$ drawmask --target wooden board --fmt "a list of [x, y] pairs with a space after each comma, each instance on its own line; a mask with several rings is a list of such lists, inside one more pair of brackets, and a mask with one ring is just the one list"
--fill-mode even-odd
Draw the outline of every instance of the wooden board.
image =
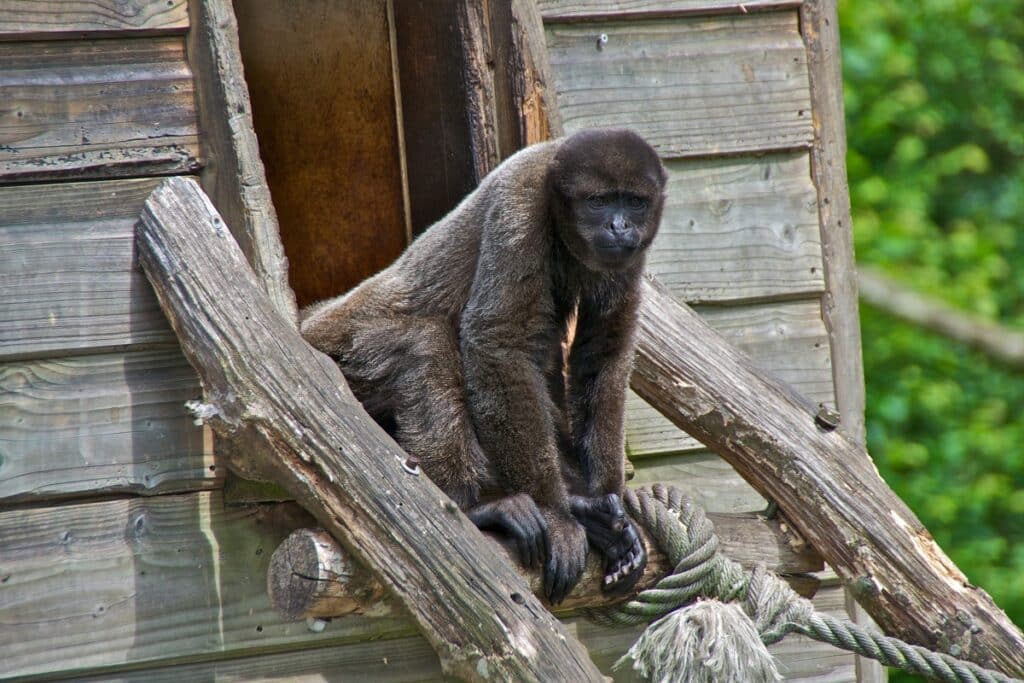
[[52, 355], [91, 348], [116, 347], [141, 343], [172, 343], [176, 340], [158, 305], [156, 298], [134, 258], [134, 226], [145, 199], [159, 181], [145, 179], [85, 183], [45, 184], [0, 188], [0, 250], [5, 255], [0, 277], [0, 358]]
[[[701, 315], [733, 344], [745, 352], [761, 367], [788, 383], [815, 402], [834, 402], [831, 363], [827, 332], [821, 317], [820, 299], [808, 300], [746, 306], [700, 309]], [[627, 445], [629, 456], [638, 464], [638, 458], [648, 455], [701, 450], [703, 446], [680, 430], [631, 391], [627, 403]]]
[[240, 45], [260, 148], [280, 225], [281, 237], [290, 265], [289, 279], [300, 307], [344, 292], [391, 263], [407, 245], [389, 40], [384, 0], [346, 0], [325, 6], [323, 2], [302, 0], [237, 0], [234, 5], [238, 20]]
[[183, 32], [190, 26], [186, 0], [89, 0], [6, 0], [0, 4], [0, 39], [25, 39], [31, 37], [78, 37], [89, 35], [131, 32], [134, 36], [149, 33]]
[[38, 500], [58, 496], [121, 492], [154, 493], [220, 486], [223, 474], [213, 461], [210, 434], [194, 424], [183, 403], [202, 395], [197, 376], [177, 349], [106, 354], [0, 364], [0, 501]]
[[801, 0], [538, 0], [538, 6], [545, 23], [601, 19], [627, 19], [682, 16], [687, 15], [741, 14], [752, 12], [798, 7]]
[[263, 651], [411, 634], [409, 623], [387, 618], [373, 619], [354, 617], [337, 621], [325, 634], [311, 634], [303, 623], [283, 623], [271, 610], [265, 590], [265, 572], [271, 553], [292, 529], [312, 524], [312, 519], [294, 504], [225, 508], [218, 492], [123, 499], [47, 508], [12, 509], [0, 513], [0, 643], [0, 678], [42, 674], [73, 677], [108, 671], [113, 667], [146, 664], [171, 664], [203, 658], [241, 656]]
[[767, 154], [761, 157], [672, 160], [665, 163], [669, 174], [665, 211], [661, 228], [648, 257], [648, 270], [686, 303], [729, 303], [785, 297], [817, 295], [824, 291], [821, 243], [817, 209], [817, 194], [812, 180], [807, 152]]
[[548, 25], [546, 34], [559, 108], [567, 133], [594, 126], [624, 126], [636, 129], [666, 158], [809, 147], [812, 137], [807, 62], [795, 11], [719, 17]]
[[636, 467], [635, 474], [629, 485], [635, 487], [657, 483], [673, 484], [681, 488], [700, 505], [710, 512], [736, 513], [762, 511], [768, 503], [757, 491], [742, 479], [731, 466], [714, 453], [702, 451], [696, 453], [678, 454], [649, 458], [634, 463]]
[[[204, 492], [195, 494], [122, 499], [100, 502], [7, 510], [0, 513], [0, 650], [0, 678], [48, 672], [55, 677], [109, 673], [120, 667], [161, 666], [203, 659], [223, 659], [290, 648], [337, 644], [413, 634], [411, 622], [389, 618], [348, 617], [334, 621], [322, 635], [310, 634], [303, 623], [283, 623], [271, 612], [265, 592], [265, 573], [271, 552], [292, 529], [313, 523], [295, 504], [224, 507], [220, 492]], [[374, 656], [351, 649], [341, 663], [373, 668], [379, 663]], [[392, 651], [400, 659], [402, 646]]]
[[182, 37], [157, 37], [151, 38], [0, 43], [0, 149], [0, 182], [192, 172], [200, 166], [193, 84]]
[[[209, 683], [231, 683], [245, 681], [320, 683], [324, 681], [373, 681], [377, 683], [406, 683], [456, 680], [444, 677], [436, 656], [422, 637], [407, 637], [282, 653], [258, 655], [241, 659], [198, 663], [107, 674], [77, 680], [84, 682], [127, 683], [176, 683], [180, 681], [205, 681]], [[802, 683], [839, 683], [855, 680], [851, 654], [800, 636], [790, 636], [770, 648], [788, 681]], [[571, 626], [601, 670], [619, 682], [640, 681], [627, 665], [613, 672], [612, 667], [638, 637], [643, 628], [606, 628], [577, 617], [570, 620]], [[843, 617], [841, 589], [833, 586], [822, 589], [814, 599], [817, 608], [838, 617]], [[335, 628], [338, 622], [327, 625], [328, 632]]]

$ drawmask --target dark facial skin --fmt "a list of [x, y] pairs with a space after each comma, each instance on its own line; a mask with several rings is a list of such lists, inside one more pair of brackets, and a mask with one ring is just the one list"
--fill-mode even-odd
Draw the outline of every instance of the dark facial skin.
[[336, 360], [357, 399], [478, 527], [498, 531], [515, 539], [524, 565], [543, 567], [545, 593], [553, 605], [562, 601], [583, 574], [588, 545], [605, 557], [605, 590], [613, 595], [631, 589], [647, 562], [642, 543], [621, 507], [624, 488], [624, 401], [632, 365], [634, 332], [645, 253], [660, 223], [666, 174], [655, 151], [631, 130], [585, 130], [566, 139], [521, 150], [492, 172], [466, 200], [417, 239], [395, 263], [348, 294], [313, 306], [303, 313], [302, 332], [307, 341]]

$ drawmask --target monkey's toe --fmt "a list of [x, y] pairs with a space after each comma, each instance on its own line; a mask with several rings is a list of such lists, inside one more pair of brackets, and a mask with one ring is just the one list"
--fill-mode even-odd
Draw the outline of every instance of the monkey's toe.
[[603, 592], [610, 597], [616, 597], [628, 593], [642, 576], [646, 567], [647, 561], [646, 551], [641, 540], [637, 537], [631, 548], [621, 558], [610, 560], [606, 565], [602, 588]]

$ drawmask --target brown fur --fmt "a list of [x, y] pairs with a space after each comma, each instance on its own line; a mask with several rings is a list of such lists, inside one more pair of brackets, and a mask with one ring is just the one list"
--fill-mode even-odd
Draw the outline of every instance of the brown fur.
[[[665, 173], [654, 151], [629, 131], [598, 130], [528, 147], [508, 159], [454, 210], [420, 236], [394, 264], [345, 295], [307, 308], [301, 329], [309, 343], [336, 359], [357, 397], [406, 450], [419, 458], [426, 473], [466, 511], [478, 505], [482, 489], [496, 487], [505, 495], [526, 494], [535, 502], [548, 538], [548, 573], [563, 573], [564, 591], [579, 577], [586, 546], [584, 531], [569, 511], [569, 492], [591, 497], [620, 492], [623, 486], [623, 404], [629, 372], [643, 254], [660, 223]], [[621, 262], [604, 263], [590, 244], [601, 226], [587, 226], [585, 203], [594, 194], [611, 191], [640, 194], [650, 199], [636, 254]], [[566, 373], [561, 349], [572, 315], [577, 321]], [[523, 499], [519, 497], [513, 517], [522, 517]], [[557, 586], [548, 596], [563, 594]]]

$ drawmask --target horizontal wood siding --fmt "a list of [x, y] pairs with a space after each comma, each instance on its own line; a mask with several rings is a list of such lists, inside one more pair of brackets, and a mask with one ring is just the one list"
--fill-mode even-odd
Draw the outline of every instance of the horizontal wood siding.
[[271, 553], [292, 529], [314, 523], [296, 504], [226, 507], [219, 492], [127, 499], [0, 512], [0, 580], [4, 581], [0, 590], [0, 678], [45, 673], [55, 676], [74, 676], [123, 665], [243, 656], [260, 649], [278, 649], [410, 633], [410, 625], [391, 619], [345, 618], [321, 635], [310, 633], [304, 623], [283, 623], [272, 610], [266, 595], [265, 574]]
[[[313, 524], [311, 518], [294, 504], [226, 506], [218, 491], [0, 511], [0, 580], [4, 581], [0, 594], [0, 678], [46, 673], [53, 678], [77, 678], [93, 674], [104, 680], [142, 680], [141, 673], [116, 674], [118, 670], [186, 664], [205, 659], [217, 661], [296, 648], [343, 645], [330, 658], [318, 655], [310, 658], [275, 655], [228, 664], [208, 662], [174, 670], [197, 672], [219, 672], [229, 680], [246, 680], [260, 673], [282, 676], [332, 672], [390, 680], [421, 680], [421, 666], [431, 673], [434, 660], [410, 637], [416, 632], [408, 621], [390, 617], [347, 617], [332, 621], [324, 633], [312, 634], [303, 623], [284, 623], [271, 611], [265, 591], [265, 573], [271, 552], [292, 529]], [[601, 648], [602, 638], [585, 635], [595, 628], [573, 618], [586, 644]], [[760, 559], [774, 566], [771, 553], [752, 548], [743, 558], [748, 564]], [[626, 630], [614, 646], [624, 651], [632, 641]], [[155, 670], [154, 680], [171, 680], [172, 670]], [[390, 648], [362, 641], [398, 638]]]
[[808, 153], [804, 152], [770, 154], [760, 157], [735, 157], [712, 159], [670, 160], [665, 164], [669, 173], [666, 205], [662, 225], [648, 257], [648, 269], [686, 303], [725, 303], [822, 294], [824, 287], [820, 231], [818, 227], [817, 194], [811, 179]]
[[202, 395], [197, 376], [177, 348], [166, 350], [92, 355], [0, 364], [0, 489], [0, 501], [39, 500], [48, 497], [119, 492], [154, 493], [219, 486], [224, 472], [213, 463], [210, 434], [194, 425], [183, 404]]
[[134, 227], [145, 199], [160, 180], [144, 179], [81, 183], [42, 184], [0, 188], [0, 249], [5, 255], [0, 281], [0, 359], [76, 352], [85, 349], [117, 347], [132, 344], [176, 341], [174, 335], [134, 257]]
[[187, 0], [53, 0], [4, 0], [0, 5], [0, 39], [15, 39], [24, 40], [31, 37], [78, 37], [95, 34], [128, 33], [138, 34], [153, 33], [183, 33], [189, 26]]
[[[187, 664], [76, 679], [84, 683], [175, 683], [181, 681], [216, 681], [221, 683], [259, 680], [265, 683], [322, 683], [326, 681], [372, 681], [376, 683], [415, 683], [456, 680], [444, 676], [436, 656], [425, 639], [417, 635], [386, 640], [347, 644], [284, 653], [266, 654], [232, 660]], [[801, 636], [791, 636], [768, 649], [780, 660], [780, 668], [790, 683], [835, 683], [854, 680], [853, 664], [846, 652], [820, 645]], [[568, 620], [600, 669], [619, 683], [643, 681], [627, 665], [613, 671], [614, 663], [625, 653], [642, 631], [641, 627], [611, 628], [600, 626], [578, 617]], [[821, 589], [813, 601], [818, 609], [838, 617], [844, 617], [841, 588], [830, 586]], [[327, 625], [327, 632], [338, 627], [339, 620]]]
[[199, 144], [192, 75], [186, 59], [183, 36], [134, 39], [21, 42], [0, 42], [0, 166], [0, 182], [64, 179], [191, 172], [199, 168]]
[[[701, 309], [701, 315], [733, 344], [744, 351], [761, 367], [787, 382], [816, 402], [834, 402], [831, 363], [827, 332], [821, 316], [820, 299], [796, 301], [785, 301], [746, 306]], [[698, 450], [703, 448], [697, 441], [680, 430], [631, 391], [627, 403], [627, 448], [632, 459], [647, 455]], [[745, 275], [740, 271], [735, 277], [741, 278]]]
[[593, 126], [627, 126], [639, 131], [665, 158], [809, 147], [812, 137], [806, 53], [798, 29], [796, 11], [721, 17], [547, 25], [546, 32], [559, 108], [567, 133]]
[[745, 14], [752, 12], [798, 7], [801, 0], [575, 0], [538, 0], [537, 4], [545, 23], [607, 19], [663, 18], [690, 15]]

